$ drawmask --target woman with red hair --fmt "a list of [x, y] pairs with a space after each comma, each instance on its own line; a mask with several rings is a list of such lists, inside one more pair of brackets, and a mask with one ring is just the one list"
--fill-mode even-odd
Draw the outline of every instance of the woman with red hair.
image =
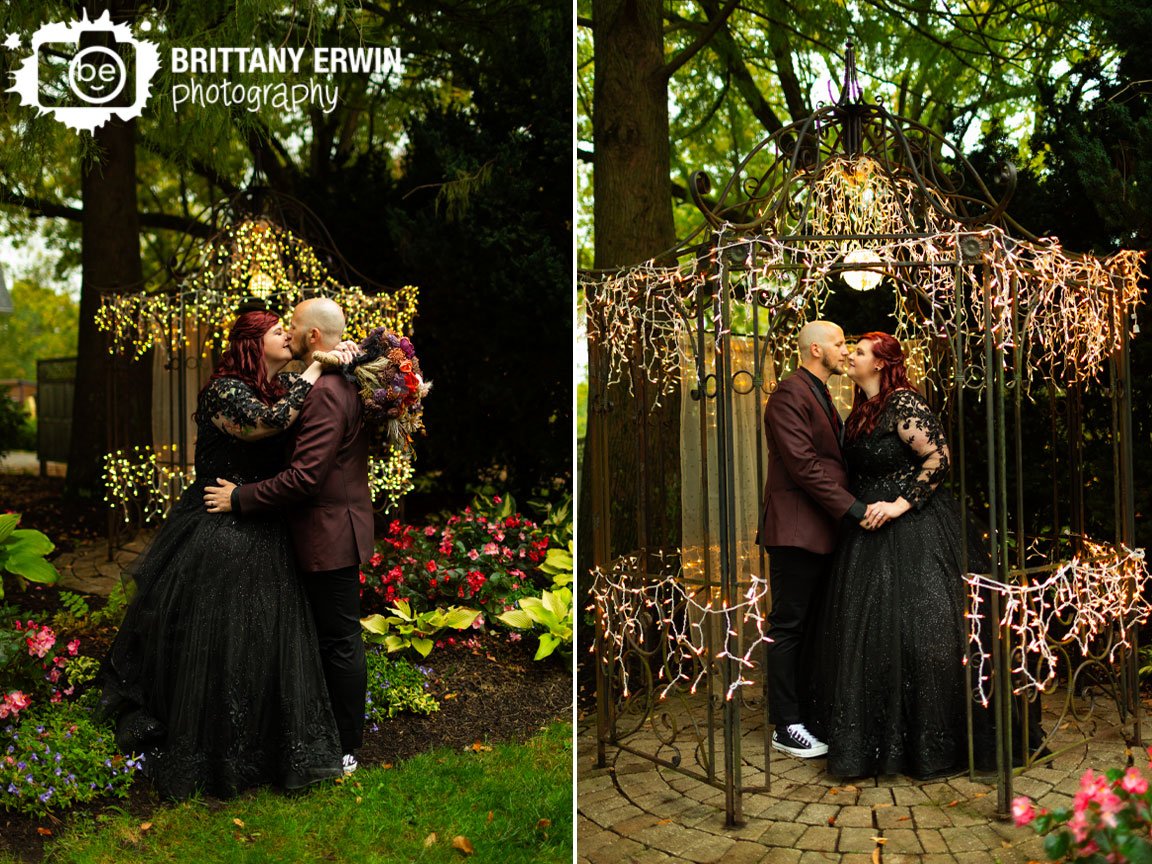
[[829, 743], [828, 772], [839, 777], [903, 774], [923, 778], [953, 773], [966, 750], [964, 659], [964, 598], [961, 561], [961, 529], [956, 501], [939, 487], [949, 468], [949, 450], [940, 421], [910, 383], [901, 346], [891, 335], [874, 331], [859, 338], [846, 371], [855, 384], [854, 404], [845, 426], [844, 450], [852, 492], [865, 503], [881, 502], [859, 525], [853, 522], [844, 529], [833, 560], [832, 581], [823, 605], [820, 653], [816, 668], [823, 738]]
[[203, 508], [204, 487], [220, 476], [241, 484], [270, 477], [284, 466], [284, 445], [281, 434], [295, 419], [321, 369], [315, 362], [299, 377], [279, 374], [292, 358], [292, 338], [273, 313], [249, 310], [236, 318], [224, 356], [198, 397], [195, 482], [185, 491], [132, 575], [138, 589], [101, 669], [102, 712], [117, 722], [117, 744], [124, 753], [144, 753], [143, 769], [164, 797], [184, 798], [200, 791], [225, 798], [253, 785], [272, 784], [293, 789], [342, 774], [340, 745], [323, 673], [312, 615], [296, 571], [286, 524], [282, 518], [241, 520]]

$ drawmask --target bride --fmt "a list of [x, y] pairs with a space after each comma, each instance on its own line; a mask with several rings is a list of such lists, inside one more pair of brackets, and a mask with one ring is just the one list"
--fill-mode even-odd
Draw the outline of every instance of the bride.
[[949, 469], [949, 450], [940, 421], [909, 382], [900, 343], [888, 334], [872, 332], [859, 339], [846, 372], [856, 385], [854, 405], [845, 425], [844, 455], [849, 469], [851, 491], [866, 503], [883, 502], [862, 526], [847, 523], [834, 555], [831, 580], [817, 632], [823, 635], [815, 668], [821, 736], [829, 745], [827, 772], [842, 777], [906, 774], [920, 779], [956, 771], [966, 751], [964, 590], [961, 575], [961, 528], [956, 501], [939, 486]]

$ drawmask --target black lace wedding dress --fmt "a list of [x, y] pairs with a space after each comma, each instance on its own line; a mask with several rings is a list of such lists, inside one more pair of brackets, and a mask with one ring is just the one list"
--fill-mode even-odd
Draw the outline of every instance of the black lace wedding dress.
[[814, 660], [816, 699], [815, 732], [829, 744], [827, 771], [834, 776], [851, 777], [902, 774], [922, 778], [949, 772], [966, 760], [964, 585], [961, 576], [961, 521], [955, 499], [937, 486], [948, 471], [948, 451], [941, 425], [922, 398], [912, 391], [896, 391], [883, 408], [873, 432], [844, 445], [853, 491], [865, 503], [904, 497], [913, 508], [876, 531], [866, 531], [853, 523], [845, 529], [834, 556], [831, 580], [822, 608]]
[[242, 483], [269, 477], [282, 467], [283, 445], [278, 435], [247, 443], [257, 430], [283, 429], [299, 409], [310, 385], [299, 378], [280, 401], [268, 407], [237, 379], [218, 378], [203, 393], [197, 411], [196, 482], [185, 491], [132, 575], [138, 589], [101, 669], [101, 710], [117, 722], [117, 743], [123, 753], [145, 753], [144, 770], [162, 795], [181, 798], [199, 791], [226, 798], [249, 786], [271, 784], [291, 789], [341, 775], [341, 751], [322, 670], [312, 616], [295, 568], [287, 529], [282, 519], [208, 513], [203, 502], [204, 489], [219, 477]]

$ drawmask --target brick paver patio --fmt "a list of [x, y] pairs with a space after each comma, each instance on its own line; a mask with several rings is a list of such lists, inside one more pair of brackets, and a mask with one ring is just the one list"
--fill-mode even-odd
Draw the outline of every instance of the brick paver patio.
[[[596, 769], [595, 718], [588, 718], [578, 726], [577, 833], [577, 864], [813, 864], [830, 861], [848, 864], [994, 864], [1017, 864], [1046, 860], [1040, 839], [1029, 829], [1021, 829], [996, 816], [996, 781], [974, 782], [966, 775], [944, 781], [915, 781], [901, 776], [842, 783], [823, 773], [824, 759], [803, 761], [773, 751], [770, 764], [771, 792], [744, 793], [745, 826], [725, 829], [724, 791], [629, 753], [609, 746], [607, 767]], [[1048, 764], [1035, 766], [1015, 778], [1014, 794], [1027, 794], [1050, 808], [1070, 805], [1084, 769], [1100, 770], [1125, 764], [1127, 745], [1113, 705], [1102, 700], [1088, 719], [1081, 721], [1046, 716], [1046, 728], [1059, 725], [1054, 749], [1075, 745]], [[746, 761], [763, 766], [762, 750], [750, 754], [760, 733], [744, 737]], [[745, 784], [756, 784], [755, 769], [746, 769]], [[1147, 744], [1152, 725], [1145, 721], [1142, 730]]]

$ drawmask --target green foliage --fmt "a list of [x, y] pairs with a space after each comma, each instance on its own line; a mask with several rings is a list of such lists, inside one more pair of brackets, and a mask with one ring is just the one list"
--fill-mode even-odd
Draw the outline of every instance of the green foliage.
[[89, 633], [108, 624], [118, 625], [122, 619], [127, 605], [126, 593], [122, 583], [117, 583], [101, 608], [93, 611], [88, 601], [81, 595], [66, 591], [61, 591], [58, 596], [60, 608], [53, 617], [51, 623], [56, 630], [79, 634]]
[[126, 797], [135, 771], [140, 767], [140, 760], [117, 754], [112, 731], [97, 724], [88, 711], [68, 703], [46, 705], [30, 711], [15, 724], [10, 724], [0, 731], [0, 751], [6, 751], [0, 764], [0, 788], [7, 790], [0, 802], [7, 810], [38, 816], [106, 795]]
[[381, 644], [391, 653], [411, 648], [422, 657], [427, 657], [435, 643], [434, 636], [442, 629], [469, 629], [481, 613], [477, 610], [455, 607], [413, 613], [407, 600], [395, 601], [392, 615], [373, 614], [361, 620], [366, 640], [372, 643]]
[[22, 585], [27, 581], [50, 585], [57, 581], [59, 574], [55, 567], [44, 558], [56, 548], [54, 544], [41, 532], [34, 529], [17, 529], [21, 514], [9, 513], [0, 516], [0, 600], [4, 597], [2, 572], [6, 571], [18, 577]]
[[367, 677], [366, 720], [372, 724], [373, 731], [378, 731], [379, 723], [405, 712], [426, 715], [439, 711], [440, 706], [437, 700], [427, 692], [429, 669], [417, 666], [402, 658], [393, 658], [377, 648], [366, 651], [368, 673]]
[[36, 450], [36, 435], [34, 423], [28, 412], [4, 394], [0, 392], [0, 458], [13, 450]]
[[389, 604], [400, 598], [408, 601], [415, 610], [466, 602], [481, 609], [491, 618], [523, 596], [536, 596], [551, 579], [537, 569], [544, 559], [550, 540], [539, 526], [515, 511], [515, 501], [509, 496], [479, 494], [461, 513], [447, 512], [434, 517], [438, 523], [421, 528], [394, 520], [364, 570], [366, 600]]
[[1112, 768], [1097, 775], [1091, 768], [1083, 774], [1071, 808], [1063, 807], [1050, 811], [1045, 808], [1036, 809], [1029, 798], [1020, 795], [1013, 800], [1012, 813], [1017, 826], [1029, 825], [1038, 834], [1044, 836], [1044, 850], [1051, 860], [1068, 859], [1099, 864], [1110, 862], [1131, 862], [1135, 864], [1152, 864], [1152, 842], [1149, 837], [1152, 791], [1140, 767], [1132, 766], [1126, 769]]
[[549, 548], [544, 563], [540, 565], [540, 571], [552, 576], [553, 586], [560, 587], [572, 584], [574, 565], [572, 550], [572, 542], [570, 539], [567, 550], [556, 548]]
[[0, 606], [0, 706], [0, 718], [15, 717], [31, 705], [57, 700], [72, 695], [74, 687], [70, 682], [69, 667], [76, 657], [80, 641], [72, 638], [64, 647], [52, 628], [38, 623], [33, 618], [24, 618], [14, 606]]
[[539, 635], [539, 646], [534, 659], [539, 660], [550, 655], [559, 648], [564, 649], [571, 645], [573, 636], [573, 607], [571, 590], [559, 587], [556, 591], [543, 591], [540, 598], [522, 598], [519, 602], [519, 609], [508, 611], [499, 616], [499, 620], [513, 628], [527, 630], [536, 627], [543, 628]]
[[37, 381], [37, 359], [76, 356], [79, 321], [79, 309], [77, 301], [68, 293], [55, 290], [47, 285], [48, 274], [37, 274], [37, 281], [17, 278], [10, 288], [14, 311], [7, 315], [0, 315], [0, 345], [19, 346], [18, 350], [11, 350], [0, 353], [0, 378], [16, 378]]
[[[482, 864], [569, 864], [573, 858], [571, 724], [557, 722], [522, 744], [496, 744], [491, 751], [433, 750], [386, 770], [365, 766], [342, 783], [314, 787], [305, 795], [285, 795], [276, 789], [261, 789], [227, 802], [194, 800], [158, 806], [147, 818], [153, 827], [143, 832], [139, 813], [112, 811], [96, 819], [74, 819], [47, 842], [45, 860], [85, 864], [153, 864], [158, 861], [234, 864], [240, 862], [308, 862], [330, 860], [348, 864], [413, 861], [425, 864], [453, 864], [464, 859], [451, 845], [453, 836], [467, 836], [477, 850], [470, 860]], [[426, 846], [425, 841], [434, 832], [438, 839]]]

